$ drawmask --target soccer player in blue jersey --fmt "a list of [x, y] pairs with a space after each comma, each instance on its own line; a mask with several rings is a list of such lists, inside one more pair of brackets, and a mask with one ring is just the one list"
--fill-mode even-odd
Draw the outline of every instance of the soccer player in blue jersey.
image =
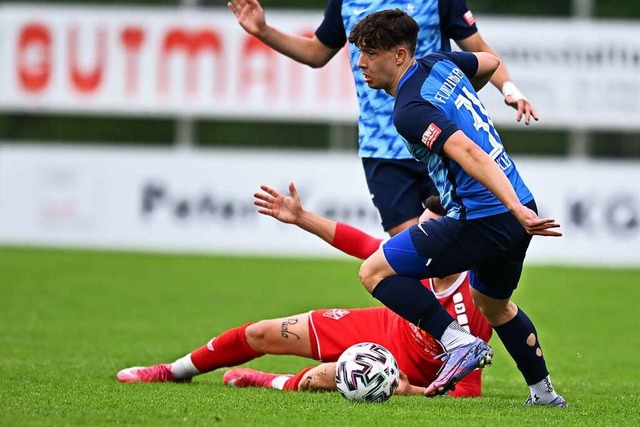
[[470, 269], [473, 300], [497, 333], [530, 387], [530, 396], [525, 403], [565, 407], [566, 403], [553, 389], [534, 325], [524, 312], [509, 300], [519, 281], [527, 248], [533, 235], [560, 236], [555, 220], [538, 218], [534, 198], [517, 171], [476, 92], [487, 83], [499, 64], [499, 59], [489, 53], [435, 53], [416, 60], [414, 54], [419, 27], [415, 20], [399, 9], [371, 13], [353, 28], [348, 40], [360, 50], [358, 63], [363, 79], [370, 88], [383, 90], [395, 98], [393, 121], [415, 159], [425, 164], [439, 192], [447, 215], [439, 219], [414, 225], [394, 236], [364, 262], [360, 270], [361, 281], [368, 291], [387, 306], [440, 341], [447, 352], [447, 360], [437, 379], [427, 388], [426, 395], [443, 394], [470, 372], [491, 363], [492, 351], [489, 345], [467, 333], [438, 303], [432, 292], [421, 286], [419, 278], [441, 277]]
[[[464, 0], [328, 0], [323, 20], [312, 38], [286, 34], [267, 24], [263, 10], [258, 0], [230, 0], [228, 6], [235, 15], [243, 29], [279, 52], [299, 62], [315, 68], [324, 66], [346, 43], [348, 34], [358, 21], [370, 13], [381, 10], [399, 8], [406, 11], [419, 23], [421, 30], [416, 48], [418, 57], [437, 51], [451, 51], [450, 39], [454, 39], [459, 47], [467, 51], [484, 51], [498, 55], [482, 38], [475, 24], [475, 20]], [[357, 66], [358, 50], [349, 44], [349, 53], [359, 104], [359, 151], [372, 200], [380, 214], [383, 228], [392, 236], [416, 222], [423, 211], [422, 201], [436, 192], [423, 164], [414, 161], [392, 124], [393, 99], [384, 92], [369, 90]], [[504, 94], [504, 102], [517, 110], [516, 120], [520, 121], [524, 116], [524, 123], [529, 124], [531, 118], [538, 119], [536, 111], [512, 82], [505, 66], [501, 64], [490, 80]]]

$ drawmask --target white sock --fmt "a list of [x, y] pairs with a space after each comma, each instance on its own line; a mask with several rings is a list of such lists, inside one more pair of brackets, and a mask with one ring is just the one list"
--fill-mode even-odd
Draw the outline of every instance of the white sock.
[[280, 375], [272, 380], [271, 385], [272, 388], [280, 390], [283, 390], [284, 388], [285, 383], [293, 376], [291, 375]]
[[448, 352], [454, 349], [467, 344], [473, 343], [476, 339], [475, 337], [462, 328], [457, 321], [453, 321], [447, 328], [444, 332], [442, 336], [440, 341], [446, 352]]
[[175, 379], [186, 379], [194, 377], [200, 373], [192, 362], [190, 353], [177, 360], [171, 364], [171, 371]]
[[553, 387], [549, 376], [547, 375], [544, 379], [537, 383], [529, 386], [532, 399], [537, 404], [545, 404], [550, 402], [558, 396]]

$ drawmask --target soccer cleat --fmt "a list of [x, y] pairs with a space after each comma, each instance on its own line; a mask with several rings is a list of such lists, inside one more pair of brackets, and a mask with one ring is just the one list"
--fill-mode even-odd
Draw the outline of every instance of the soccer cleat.
[[539, 403], [531, 396], [529, 396], [525, 403], [525, 406], [542, 406], [559, 407], [566, 408], [568, 407], [568, 403], [563, 399], [563, 397], [558, 395], [558, 396], [551, 401], [552, 402], [544, 403]]
[[493, 357], [493, 350], [489, 345], [477, 337], [474, 342], [454, 349], [443, 356], [444, 364], [439, 371], [438, 376], [425, 390], [424, 394], [428, 397], [432, 397], [445, 394], [447, 392], [454, 389], [456, 384], [474, 370], [483, 368], [490, 365]]
[[223, 381], [227, 386], [240, 388], [251, 387], [271, 387], [274, 379], [283, 375], [267, 373], [247, 368], [239, 368], [237, 369], [232, 369], [226, 372], [223, 377]]
[[171, 364], [159, 364], [148, 367], [133, 367], [124, 369], [118, 372], [117, 377], [118, 381], [122, 382], [131, 383], [143, 382], [147, 383], [154, 382], [188, 382], [190, 379], [179, 380], [174, 378], [170, 368]]

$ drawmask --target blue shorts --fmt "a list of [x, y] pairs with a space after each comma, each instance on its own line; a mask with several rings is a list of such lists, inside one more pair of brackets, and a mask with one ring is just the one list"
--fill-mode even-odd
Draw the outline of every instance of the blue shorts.
[[[444, 277], [452, 274], [470, 270], [470, 283], [472, 287], [483, 294], [496, 299], [508, 299], [517, 286], [521, 273], [527, 249], [532, 238], [510, 212], [472, 220], [458, 220], [447, 217], [427, 221], [413, 226], [393, 237], [383, 245], [384, 254], [391, 267], [400, 275], [418, 278]], [[531, 201], [525, 205], [537, 212], [535, 201]]]
[[379, 213], [384, 230], [388, 230], [409, 220], [420, 216], [424, 210], [423, 202], [430, 196], [438, 194], [436, 187], [428, 176], [427, 166], [413, 159], [402, 159], [396, 160], [390, 159], [362, 158], [363, 166], [367, 183], [373, 202]]

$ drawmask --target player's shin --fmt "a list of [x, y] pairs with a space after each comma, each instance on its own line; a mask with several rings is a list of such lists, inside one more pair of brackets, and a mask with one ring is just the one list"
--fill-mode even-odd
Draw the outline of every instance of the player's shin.
[[229, 367], [239, 365], [247, 362], [263, 355], [252, 348], [247, 342], [245, 333], [246, 329], [252, 323], [248, 323], [240, 327], [231, 329], [216, 337], [215, 337], [206, 344], [200, 347], [189, 354], [171, 364], [171, 371], [175, 378], [180, 379], [189, 378], [199, 374], [209, 372], [222, 367]]
[[493, 327], [507, 350], [516, 363], [530, 389], [532, 399], [539, 404], [548, 403], [556, 399], [557, 395], [551, 383], [539, 341], [537, 332], [532, 322], [522, 310], [518, 308], [518, 312], [514, 318], [504, 324]]
[[[424, 286], [419, 280], [404, 276], [390, 276], [379, 282], [372, 292], [373, 296], [399, 315], [427, 332], [442, 343], [447, 349], [447, 344], [461, 345], [467, 342], [472, 342], [474, 338], [461, 328], [448, 312], [444, 309], [433, 293]], [[470, 341], [464, 339], [468, 334]]]

